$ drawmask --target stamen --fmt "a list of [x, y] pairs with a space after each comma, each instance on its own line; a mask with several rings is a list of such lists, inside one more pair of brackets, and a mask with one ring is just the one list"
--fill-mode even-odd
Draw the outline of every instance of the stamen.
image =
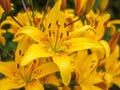
[[64, 28], [66, 28], [66, 21], [64, 24]]
[[24, 27], [12, 16], [9, 12], [9, 15], [19, 26]]
[[67, 36], [69, 36], [69, 31], [67, 31]]
[[64, 33], [61, 33], [60, 38], [62, 38], [63, 34]]
[[66, 25], [67, 26], [68, 26], [80, 20], [80, 18], [76, 19], [75, 21], [73, 21]]
[[51, 26], [51, 22], [48, 27], [49, 30]]
[[56, 25], [58, 25], [58, 19], [56, 22]]
[[49, 36], [51, 36], [51, 30], [49, 30]]

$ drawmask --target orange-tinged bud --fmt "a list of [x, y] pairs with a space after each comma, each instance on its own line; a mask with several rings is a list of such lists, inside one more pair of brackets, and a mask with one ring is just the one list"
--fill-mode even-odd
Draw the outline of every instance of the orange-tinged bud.
[[103, 11], [104, 11], [107, 7], [109, 0], [101, 0], [100, 6], [100, 10]]
[[61, 9], [61, 10], [65, 10], [67, 6], [67, 1], [66, 0], [62, 0]]
[[5, 11], [6, 12], [8, 12], [8, 14], [11, 10], [11, 4], [10, 0], [0, 0], [0, 4]]
[[[65, 10], [67, 6], [67, 0], [60, 0], [62, 1], [61, 6], [61, 10]], [[58, 0], [54, 0], [55, 4]]]
[[110, 47], [111, 49], [111, 53], [113, 51], [115, 47], [118, 43], [120, 36], [120, 31], [118, 31], [112, 38], [109, 42]]
[[75, 6], [75, 11], [77, 16], [81, 17], [83, 15], [87, 14], [93, 6], [96, 0], [74, 0]]

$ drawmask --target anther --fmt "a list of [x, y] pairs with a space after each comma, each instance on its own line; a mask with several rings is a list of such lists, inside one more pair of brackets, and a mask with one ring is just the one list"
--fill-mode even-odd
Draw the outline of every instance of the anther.
[[69, 36], [69, 31], [67, 31], [67, 36]]
[[64, 24], [64, 28], [66, 28], [66, 21]]
[[63, 34], [64, 33], [61, 33], [60, 38], [62, 38]]
[[49, 30], [51, 26], [51, 22], [48, 27]]
[[49, 30], [49, 36], [51, 36], [51, 30]]
[[56, 25], [58, 25], [58, 19], [56, 22]]

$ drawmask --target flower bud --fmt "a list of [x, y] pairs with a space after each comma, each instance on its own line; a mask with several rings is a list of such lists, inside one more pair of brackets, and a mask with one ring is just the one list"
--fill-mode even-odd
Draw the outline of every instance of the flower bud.
[[[65, 10], [67, 6], [67, 0], [62, 0], [61, 6], [61, 10]], [[56, 1], [58, 1], [58, 0], [54, 0], [56, 4]]]
[[8, 12], [8, 14], [11, 10], [11, 4], [10, 0], [0, 0], [0, 4], [5, 11], [6, 12]]
[[111, 49], [111, 53], [113, 51], [115, 47], [118, 43], [120, 36], [120, 30], [118, 30], [118, 31], [112, 38], [109, 42], [110, 47]]
[[67, 1], [66, 0], [62, 0], [61, 9], [61, 10], [65, 10], [67, 5]]
[[74, 0], [75, 6], [75, 11], [77, 16], [81, 17], [83, 15], [87, 14], [94, 4], [96, 0]]
[[100, 5], [100, 10], [103, 11], [106, 9], [108, 4], [109, 0], [101, 0]]

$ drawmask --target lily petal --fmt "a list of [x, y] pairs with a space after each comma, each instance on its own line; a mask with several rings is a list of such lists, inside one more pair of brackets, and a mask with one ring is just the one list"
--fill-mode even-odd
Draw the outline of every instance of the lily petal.
[[[8, 79], [10, 78], [3, 78], [5, 79], [1, 79], [0, 82], [0, 90], [5, 90], [18, 89], [23, 87], [24, 85], [25, 87], [25, 83], [21, 82], [20, 83], [16, 81], [18, 80]], [[9, 70], [10, 70], [10, 69], [9, 68]]]
[[45, 46], [41, 44], [32, 44], [31, 47], [30, 45], [28, 49], [25, 53], [25, 54], [21, 60], [21, 65], [24, 66], [26, 65], [35, 59], [41, 58], [44, 57], [49, 57], [53, 55], [53, 53], [46, 50]]
[[[48, 63], [40, 65], [40, 66], [33, 71], [33, 78], [37, 78], [35, 79], [41, 78], [48, 75], [56, 72], [59, 71], [59, 70], [56, 64], [52, 62], [48, 62]], [[32, 77], [31, 76], [31, 78], [32, 78]]]
[[[4, 74], [6, 76], [11, 78], [15, 78], [14, 74], [12, 73], [16, 72], [16, 67], [15, 65], [17, 65], [13, 62], [0, 62], [0, 73]], [[16, 73], [16, 74], [17, 74], [18, 73]]]
[[65, 42], [65, 45], [67, 49], [65, 50], [68, 52], [70, 52], [73, 51], [71, 52], [75, 51], [87, 49], [91, 49], [94, 48], [99, 49], [104, 47], [99, 43], [98, 42], [88, 38], [84, 38], [80, 37], [82, 38], [74, 38], [69, 40]]
[[44, 90], [44, 88], [42, 84], [37, 80], [35, 80], [29, 83], [25, 86], [25, 90]]
[[18, 41], [20, 36], [25, 34], [26, 35], [30, 37], [37, 42], [41, 42], [39, 41], [44, 38], [44, 36], [42, 32], [38, 29], [34, 27], [28, 26], [22, 28], [15, 34], [15, 38], [14, 41]]
[[106, 56], [106, 58], [108, 58], [110, 54], [110, 47], [108, 43], [104, 40], [102, 40], [99, 42], [103, 45], [105, 50], [104, 49]]
[[53, 56], [52, 59], [53, 57], [53, 62], [55, 62], [59, 68], [60, 72], [64, 85], [66, 85], [66, 86], [70, 83], [71, 75], [71, 67], [70, 60], [68, 56], [66, 54], [62, 53], [63, 54]]

